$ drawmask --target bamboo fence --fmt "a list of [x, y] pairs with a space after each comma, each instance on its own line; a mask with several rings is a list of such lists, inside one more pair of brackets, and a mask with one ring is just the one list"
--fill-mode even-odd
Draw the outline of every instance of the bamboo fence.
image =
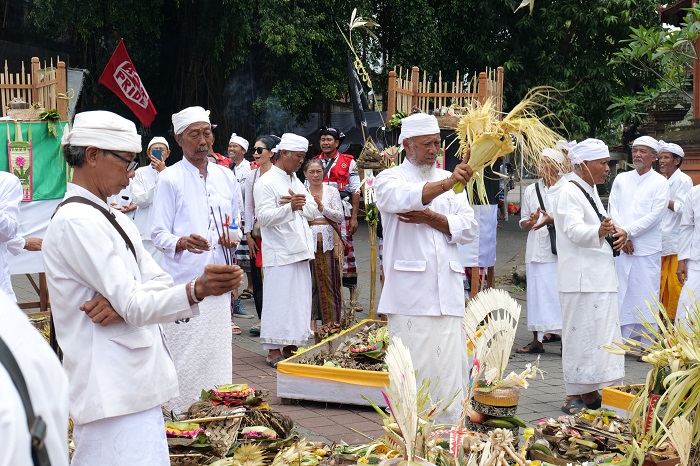
[[46, 110], [53, 109], [57, 110], [62, 120], [67, 119], [67, 105], [66, 90], [67, 84], [65, 63], [57, 58], [56, 67], [52, 59], [41, 67], [39, 58], [33, 57], [31, 61], [31, 70], [27, 72], [23, 61], [20, 73], [9, 73], [7, 61], [5, 61], [4, 71], [0, 74], [0, 103], [2, 110], [2, 116], [6, 116], [9, 104], [13, 99], [18, 98], [31, 105], [37, 103]]
[[481, 104], [489, 97], [496, 99], [495, 106], [499, 111], [502, 107], [503, 95], [503, 68], [499, 67], [495, 69], [489, 68], [467, 80], [457, 72], [454, 81], [443, 80], [442, 72], [439, 72], [437, 81], [428, 81], [427, 74], [424, 70], [421, 80], [418, 66], [414, 66], [410, 71], [400, 68], [398, 72], [394, 70], [389, 72], [388, 98], [387, 113], [389, 117], [398, 111], [409, 114], [416, 108], [425, 113], [430, 113], [442, 107], [456, 106], [461, 107], [467, 106], [472, 100], [478, 100]]

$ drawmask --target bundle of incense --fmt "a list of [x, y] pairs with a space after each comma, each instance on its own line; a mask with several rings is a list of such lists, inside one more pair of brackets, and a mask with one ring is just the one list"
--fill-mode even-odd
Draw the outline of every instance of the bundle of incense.
[[212, 207], [210, 207], [210, 211], [212, 216], [217, 233], [221, 239], [225, 240], [225, 244], [222, 245], [223, 253], [226, 265], [233, 265], [233, 259], [231, 251], [229, 247], [231, 243], [228, 228], [228, 222], [224, 222], [220, 206], [218, 209], [219, 211], [219, 221], [218, 223]]

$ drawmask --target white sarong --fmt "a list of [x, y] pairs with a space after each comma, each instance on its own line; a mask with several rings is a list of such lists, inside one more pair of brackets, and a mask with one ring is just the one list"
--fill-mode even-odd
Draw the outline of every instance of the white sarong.
[[543, 263], [530, 262], [526, 264], [527, 284], [527, 327], [529, 331], [545, 333], [552, 333], [561, 334], [562, 322], [562, 316], [557, 287], [557, 262]]
[[227, 293], [220, 296], [208, 296], [199, 305], [200, 315], [189, 320], [189, 322], [163, 324], [166, 341], [176, 367], [180, 395], [164, 404], [168, 409], [178, 412], [186, 410], [193, 402], [199, 399], [202, 390], [209, 390], [218, 385], [232, 383], [232, 344], [230, 304], [231, 294]]
[[615, 263], [619, 286], [618, 293], [619, 320], [622, 327], [632, 324], [638, 324], [644, 320], [654, 323], [652, 311], [647, 305], [647, 301], [653, 304], [654, 299], [658, 299], [660, 287], [661, 263], [661, 252], [647, 256], [636, 256], [623, 253], [615, 259]]
[[442, 399], [450, 400], [457, 392], [457, 396], [446, 412], [436, 416], [436, 422], [447, 424], [458, 424], [462, 411], [461, 402], [466, 392], [467, 376], [469, 372], [467, 365], [466, 337], [462, 330], [462, 317], [452, 316], [409, 316], [394, 314], [388, 314], [388, 330], [390, 337], [398, 336], [409, 349], [414, 368], [417, 372], [417, 386], [420, 387], [423, 379], [431, 380], [432, 402]]
[[682, 323], [687, 326], [688, 319], [694, 319], [695, 315], [694, 306], [700, 303], [700, 269], [688, 268], [685, 281], [680, 296], [676, 316], [676, 324]]
[[573, 293], [567, 292], [559, 294], [562, 312], [562, 361], [565, 385], [567, 395], [578, 395], [592, 392], [608, 386], [620, 384], [624, 375], [624, 356], [611, 354], [602, 347], [612, 345], [612, 341], [622, 342], [617, 307], [617, 292], [593, 292]]
[[76, 448], [71, 464], [75, 466], [170, 466], [170, 461], [162, 411], [160, 405], [148, 410], [126, 415], [107, 418], [81, 425], [75, 424], [73, 432], [73, 438]]
[[287, 346], [301, 346], [306, 345], [312, 333], [310, 326], [312, 302], [312, 285], [309, 261], [300, 261], [288, 265], [263, 267], [266, 286], [263, 287], [263, 305], [260, 340], [265, 350], [278, 349]]

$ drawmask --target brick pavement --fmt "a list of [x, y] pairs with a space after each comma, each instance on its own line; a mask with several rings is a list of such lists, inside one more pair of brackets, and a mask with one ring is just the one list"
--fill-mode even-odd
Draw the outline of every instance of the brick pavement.
[[[258, 319], [236, 319], [243, 332], [241, 336], [233, 336], [234, 354], [234, 382], [245, 382], [252, 386], [270, 390], [270, 405], [276, 410], [288, 415], [293, 419], [300, 434], [310, 438], [332, 442], [361, 443], [366, 440], [358, 431], [374, 438], [382, 433], [380, 416], [368, 407], [301, 401], [284, 404], [276, 394], [276, 371], [265, 364], [265, 354], [256, 338], [250, 336], [248, 330]], [[545, 372], [544, 378], [532, 381], [529, 388], [522, 393], [518, 414], [527, 421], [561, 415], [560, 409], [565, 395], [562, 377], [561, 356], [558, 344], [549, 344], [545, 346], [546, 353], [540, 355], [539, 367]], [[514, 291], [509, 279], [514, 266], [524, 263], [525, 242], [526, 234], [519, 230], [517, 223], [518, 217], [511, 217], [508, 222], [502, 222], [498, 231], [497, 260], [496, 270], [497, 286], [506, 289], [523, 307], [513, 349], [526, 345], [531, 339], [531, 334], [526, 328], [525, 291]], [[368, 310], [369, 290], [369, 243], [366, 225], [361, 223], [361, 228], [355, 236], [355, 247], [358, 267], [361, 304]], [[644, 381], [649, 366], [627, 357], [625, 383], [640, 383]], [[20, 301], [33, 301], [37, 299], [31, 286], [24, 276], [13, 276], [13, 286]], [[518, 372], [524, 369], [526, 364], [535, 360], [536, 356], [513, 354], [508, 369]], [[510, 192], [508, 201], [518, 202], [518, 189]], [[247, 309], [253, 311], [252, 299], [243, 302]], [[367, 318], [366, 312], [358, 314], [358, 318]]]

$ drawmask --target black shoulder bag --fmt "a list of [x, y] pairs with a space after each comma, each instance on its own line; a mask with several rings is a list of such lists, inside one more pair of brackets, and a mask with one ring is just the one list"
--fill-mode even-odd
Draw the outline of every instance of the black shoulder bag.
[[[585, 196], [593, 208], [602, 223], [606, 217], [600, 213], [594, 200], [582, 186], [578, 182], [574, 180], [570, 180], [570, 182], [576, 185], [581, 191]], [[613, 244], [615, 240], [611, 235], [606, 235], [605, 239], [611, 247], [613, 253], [613, 257], [616, 257], [620, 255], [620, 250], [615, 250]]]
[[[546, 226], [548, 231], [550, 242], [550, 246], [552, 254], [557, 255], [556, 240], [556, 230], [554, 224], [547, 224]], [[541, 211], [546, 213], [546, 210], [544, 204], [539, 187], [539, 182], [535, 182], [535, 188]]]
[[32, 458], [34, 466], [49, 466], [51, 465], [44, 441], [46, 436], [47, 426], [40, 416], [35, 415], [25, 380], [17, 362], [11, 351], [2, 338], [0, 338], [0, 363], [5, 367], [21, 398], [26, 415], [28, 429], [31, 436], [31, 446]]

